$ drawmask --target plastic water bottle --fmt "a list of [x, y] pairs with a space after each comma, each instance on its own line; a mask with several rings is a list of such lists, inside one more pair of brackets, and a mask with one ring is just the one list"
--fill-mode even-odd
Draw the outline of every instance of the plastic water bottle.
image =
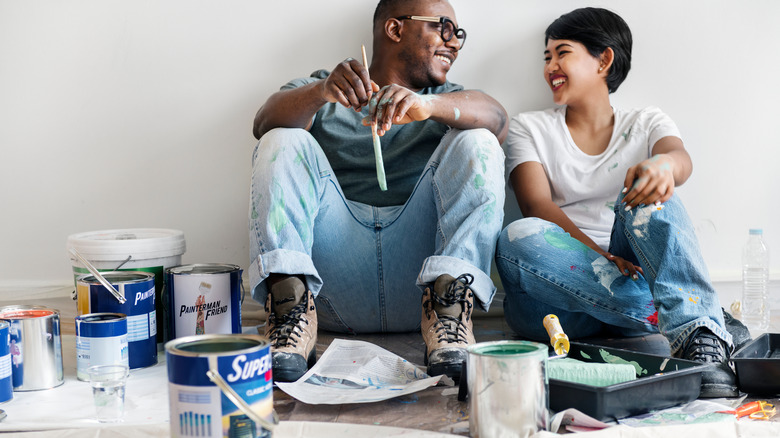
[[769, 254], [767, 248], [762, 239], [762, 229], [750, 229], [749, 238], [743, 250], [743, 281], [742, 304], [742, 321], [755, 336], [756, 332], [767, 332], [769, 323], [769, 304], [767, 295], [768, 287]]

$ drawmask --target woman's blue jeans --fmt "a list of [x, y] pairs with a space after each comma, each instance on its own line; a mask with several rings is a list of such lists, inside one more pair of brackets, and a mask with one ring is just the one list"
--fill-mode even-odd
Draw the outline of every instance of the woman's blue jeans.
[[401, 206], [375, 207], [346, 199], [330, 165], [317, 141], [304, 129], [277, 128], [265, 134], [254, 149], [250, 201], [250, 281], [253, 298], [264, 304], [268, 293], [265, 279], [272, 273], [305, 276], [308, 287], [316, 297], [319, 327], [335, 332], [397, 332], [419, 330], [421, 319], [421, 289], [445, 273], [455, 277], [467, 272], [474, 276], [473, 290], [482, 308], [487, 308], [497, 290], [488, 276], [497, 238], [502, 226], [504, 198], [503, 153], [494, 135], [485, 129], [451, 130], [444, 136], [425, 168], [407, 202]]
[[511, 328], [522, 336], [537, 340], [549, 340], [542, 323], [544, 316], [550, 313], [556, 314], [569, 337], [577, 338], [595, 335], [606, 328], [626, 336], [661, 332], [669, 341], [671, 351], [676, 352], [697, 327], [704, 326], [732, 347], [732, 337], [725, 329], [720, 303], [709, 277], [691, 222], [679, 198], [675, 195], [660, 207], [653, 205], [624, 211], [620, 194], [617, 199], [609, 252], [629, 260], [642, 267], [644, 275], [635, 280], [621, 274], [617, 266], [568, 234], [556, 224], [536, 218], [524, 218], [510, 224], [501, 233], [497, 248], [496, 263], [506, 294], [504, 306], [507, 321]]

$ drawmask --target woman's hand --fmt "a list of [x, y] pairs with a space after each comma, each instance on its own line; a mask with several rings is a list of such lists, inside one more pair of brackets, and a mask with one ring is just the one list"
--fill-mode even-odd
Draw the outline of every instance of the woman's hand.
[[623, 193], [625, 193], [623, 200], [626, 210], [639, 206], [665, 202], [671, 198], [675, 189], [674, 166], [674, 160], [666, 154], [659, 154], [641, 162], [628, 169], [624, 183]]
[[638, 273], [644, 275], [642, 268], [620, 257], [607, 252], [604, 252], [602, 255], [610, 261], [616, 264], [621, 273], [625, 276], [629, 276], [630, 275], [633, 280], [638, 280]]

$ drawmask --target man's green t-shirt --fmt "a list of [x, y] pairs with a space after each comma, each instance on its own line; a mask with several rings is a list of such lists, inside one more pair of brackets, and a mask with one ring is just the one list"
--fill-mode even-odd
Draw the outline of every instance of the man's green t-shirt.
[[[387, 183], [387, 191], [380, 191], [377, 180], [371, 128], [362, 124], [362, 119], [368, 115], [368, 105], [359, 113], [336, 103], [327, 103], [316, 113], [310, 132], [322, 148], [331, 165], [347, 199], [375, 206], [403, 205], [409, 197], [430, 157], [449, 127], [444, 124], [429, 120], [394, 126], [380, 138]], [[318, 69], [310, 77], [296, 79], [283, 86], [282, 90], [295, 88], [326, 78], [330, 72]], [[417, 94], [430, 95], [463, 90], [462, 86], [447, 82], [440, 86], [424, 88]]]

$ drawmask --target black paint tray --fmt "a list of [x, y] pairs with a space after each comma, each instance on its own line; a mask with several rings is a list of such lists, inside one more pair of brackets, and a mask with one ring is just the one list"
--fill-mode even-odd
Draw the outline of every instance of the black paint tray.
[[742, 391], [753, 394], [773, 395], [780, 393], [780, 334], [772, 333], [765, 333], [744, 346], [731, 357], [735, 366], [739, 387]]
[[640, 368], [646, 371], [635, 380], [601, 387], [553, 379], [549, 379], [549, 408], [556, 412], [570, 408], [574, 408], [598, 420], [607, 421], [641, 414], [674, 406], [692, 401], [698, 398], [700, 391], [702, 370], [707, 366], [697, 362], [594, 345], [572, 342], [567, 357], [583, 361], [605, 363], [601, 352], [632, 362], [636, 362]]

